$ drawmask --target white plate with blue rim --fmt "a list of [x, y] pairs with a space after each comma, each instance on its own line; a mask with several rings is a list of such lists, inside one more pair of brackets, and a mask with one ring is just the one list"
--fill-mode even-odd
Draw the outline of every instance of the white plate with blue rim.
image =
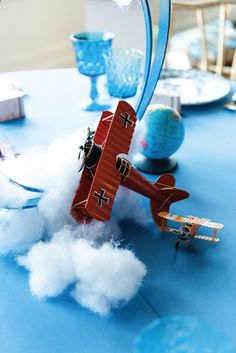
[[157, 85], [154, 95], [160, 94], [177, 95], [180, 97], [181, 105], [197, 105], [206, 104], [210, 103], [215, 102], [225, 97], [229, 94], [231, 89], [230, 82], [222, 77], [212, 73], [199, 70], [196, 69], [184, 70], [164, 69], [161, 74], [161, 77]]

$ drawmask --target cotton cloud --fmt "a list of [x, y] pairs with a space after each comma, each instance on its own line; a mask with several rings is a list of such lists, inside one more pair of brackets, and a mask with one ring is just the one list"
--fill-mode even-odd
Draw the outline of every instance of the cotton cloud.
[[27, 249], [34, 243], [41, 239], [44, 233], [44, 220], [43, 218], [36, 209], [28, 209], [24, 210], [15, 211], [1, 210], [0, 213], [0, 254], [2, 255], [11, 252], [18, 253], [23, 251]]
[[18, 258], [18, 263], [27, 268], [30, 272], [29, 282], [32, 293], [40, 299], [46, 298], [51, 296], [54, 297], [60, 294], [69, 284], [75, 280], [75, 275], [72, 260], [70, 255], [72, 238], [68, 228], [57, 235], [52, 241], [44, 242], [40, 242], [33, 246], [27, 255]]
[[75, 265], [75, 269], [76, 275], [79, 280], [76, 284], [75, 288], [72, 292], [73, 297], [82, 305], [97, 313], [104, 315], [108, 314], [111, 308], [120, 304], [120, 303], [129, 301], [135, 295], [141, 284], [146, 271], [144, 266], [135, 256], [132, 251], [120, 248], [111, 243], [105, 243], [99, 248], [94, 248], [85, 240], [81, 240], [76, 243], [73, 249], [73, 257]]
[[79, 148], [83, 138], [84, 130], [79, 128], [74, 134], [61, 136], [56, 139], [47, 147], [33, 147], [21, 155], [16, 158], [10, 158], [1, 162], [1, 169], [4, 173], [4, 174], [20, 183], [44, 189], [46, 191], [56, 189], [62, 193], [69, 200], [74, 191], [79, 179], [79, 175], [77, 171], [77, 160]]
[[[105, 242], [101, 245], [94, 241], [87, 240], [96, 238], [94, 232], [97, 226], [85, 225], [83, 230], [66, 228], [57, 233], [50, 242], [41, 242], [33, 246], [28, 254], [18, 258], [18, 262], [30, 271], [30, 288], [33, 294], [40, 298], [45, 298], [49, 296], [55, 296], [61, 293], [70, 285], [74, 284], [74, 289], [70, 292], [74, 299], [81, 305], [101, 315], [107, 315], [112, 308], [130, 300], [136, 293], [141, 284], [146, 271], [145, 267], [135, 256], [132, 251], [120, 248], [114, 241]], [[104, 223], [99, 225], [101, 233], [107, 233], [106, 227]]]
[[27, 197], [28, 196], [26, 192], [10, 183], [9, 183], [8, 179], [5, 175], [0, 172], [0, 208], [7, 206], [9, 207], [14, 205], [18, 207], [24, 204]]

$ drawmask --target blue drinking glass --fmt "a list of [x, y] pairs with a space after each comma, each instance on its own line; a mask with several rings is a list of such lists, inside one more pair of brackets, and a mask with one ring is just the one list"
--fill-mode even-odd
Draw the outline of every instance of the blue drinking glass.
[[110, 106], [110, 104], [103, 103], [98, 93], [97, 85], [98, 77], [105, 74], [105, 66], [104, 57], [112, 45], [112, 41], [114, 37], [114, 34], [110, 32], [81, 32], [79, 33], [75, 33], [71, 35], [71, 39], [73, 46], [76, 58], [76, 62], [78, 70], [81, 74], [85, 75], [90, 77], [91, 81], [91, 85], [90, 98], [88, 102], [80, 104], [81, 108], [87, 111], [100, 111], [107, 110]]
[[195, 317], [189, 316], [168, 316], [158, 320], [156, 320], [145, 328], [136, 339], [134, 350], [135, 353], [235, 353], [235, 350], [230, 340], [220, 331], [219, 331], [205, 322]]
[[141, 72], [141, 66], [143, 54], [140, 50], [131, 48], [132, 49], [128, 49], [119, 48], [115, 49], [110, 49], [104, 56], [105, 60], [108, 90], [110, 96], [118, 98], [123, 99], [135, 96], [137, 92], [138, 85], [140, 80]]

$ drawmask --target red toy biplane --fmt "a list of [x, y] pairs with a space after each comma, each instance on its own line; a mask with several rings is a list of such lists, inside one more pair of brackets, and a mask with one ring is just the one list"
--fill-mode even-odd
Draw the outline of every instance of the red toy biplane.
[[171, 203], [187, 198], [190, 195], [185, 191], [175, 188], [175, 178], [169, 174], [163, 175], [154, 183], [151, 183], [140, 174], [123, 155], [128, 154], [136, 123], [136, 114], [132, 107], [126, 102], [119, 101], [115, 114], [108, 112], [103, 112], [97, 129], [95, 133], [88, 131], [84, 145], [80, 147], [79, 161], [82, 172], [80, 183], [73, 201], [71, 209], [71, 213], [78, 223], [86, 223], [93, 219], [101, 221], [108, 221], [110, 217], [114, 200], [118, 189], [120, 185], [126, 187], [151, 199], [151, 208], [153, 217], [156, 223], [160, 226], [162, 223], [162, 218], [157, 214], [162, 211], [168, 212]]

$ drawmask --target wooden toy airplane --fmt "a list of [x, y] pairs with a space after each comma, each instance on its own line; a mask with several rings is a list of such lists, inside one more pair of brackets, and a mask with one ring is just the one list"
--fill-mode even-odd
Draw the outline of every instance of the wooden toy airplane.
[[136, 123], [136, 114], [132, 107], [126, 102], [120, 101], [114, 114], [110, 112], [103, 112], [97, 129], [95, 133], [88, 131], [84, 145], [80, 147], [79, 162], [82, 173], [79, 185], [72, 203], [71, 210], [72, 215], [78, 223], [85, 223], [95, 219], [101, 221], [108, 221], [110, 217], [114, 200], [120, 184], [151, 199], [151, 208], [154, 219], [157, 223], [160, 221], [159, 212], [164, 211], [168, 212], [171, 203], [184, 199], [189, 197], [189, 193], [185, 191], [175, 188], [175, 178], [169, 174], [163, 175], [154, 183], [151, 183], [140, 174], [123, 155], [128, 153], [130, 146]]
[[[219, 242], [220, 240], [217, 236], [217, 231], [223, 228], [223, 224], [213, 222], [210, 219], [200, 218], [193, 216], [182, 217], [166, 212], [159, 212], [158, 216], [162, 219], [162, 223], [160, 224], [160, 228], [164, 231], [166, 231], [175, 234], [178, 232], [178, 228], [171, 228], [166, 225], [168, 220], [184, 224], [186, 224], [189, 228], [191, 238], [209, 241], [212, 242]], [[207, 227], [212, 229], [213, 231], [212, 235], [211, 237], [203, 235], [197, 235], [196, 233], [201, 226]]]

